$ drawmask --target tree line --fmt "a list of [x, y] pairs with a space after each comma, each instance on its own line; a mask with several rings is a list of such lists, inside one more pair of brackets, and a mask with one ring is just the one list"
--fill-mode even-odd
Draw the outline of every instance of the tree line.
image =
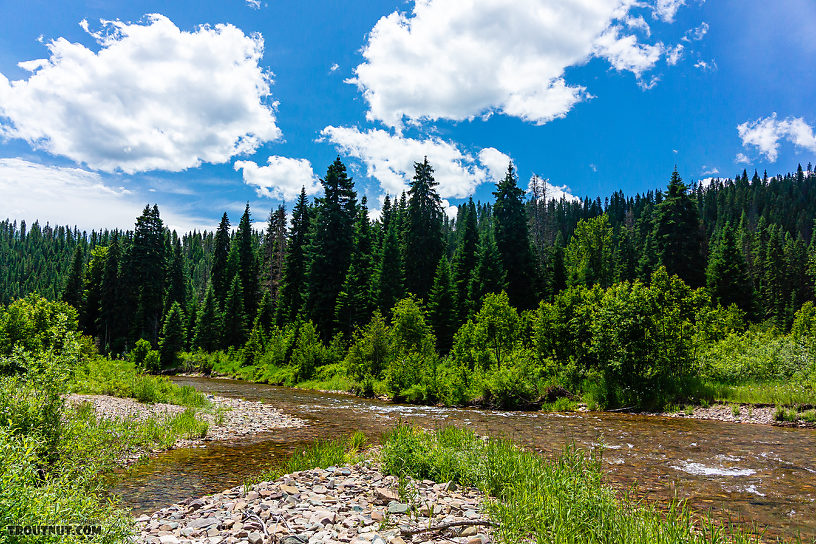
[[624, 281], [648, 283], [660, 267], [692, 288], [705, 287], [715, 305], [736, 305], [751, 321], [770, 320], [782, 331], [789, 328], [800, 305], [814, 298], [815, 256], [816, 178], [811, 167], [775, 177], [743, 174], [702, 186], [685, 184], [675, 169], [666, 189], [627, 197], [619, 190], [606, 199], [556, 200], [548, 197], [546, 183], [534, 177], [525, 192], [512, 165], [495, 187], [492, 203], [466, 201], [452, 219], [443, 212], [431, 163], [418, 162], [407, 192], [385, 198], [379, 219], [371, 220], [365, 196], [361, 198], [339, 157], [327, 168], [321, 196], [310, 201], [303, 190], [295, 203], [289, 222], [283, 205], [271, 210], [265, 231], [254, 231], [248, 204], [235, 229], [225, 212], [215, 232], [173, 233], [164, 226], [157, 206], [146, 206], [132, 230], [80, 231], [68, 228], [0, 222], [0, 294], [3, 304], [32, 292], [68, 302], [79, 311], [80, 327], [108, 353], [126, 353], [142, 338], [156, 348], [163, 338], [164, 364], [172, 364], [172, 352], [185, 349], [217, 350], [243, 346], [256, 330], [309, 320], [324, 343], [336, 337], [349, 339], [378, 312], [388, 320], [396, 304], [410, 295], [421, 301], [438, 350], [448, 353], [457, 330], [480, 311], [486, 294], [506, 292], [510, 306], [524, 311], [537, 307], [540, 301], [552, 301], [568, 287], [607, 288]]

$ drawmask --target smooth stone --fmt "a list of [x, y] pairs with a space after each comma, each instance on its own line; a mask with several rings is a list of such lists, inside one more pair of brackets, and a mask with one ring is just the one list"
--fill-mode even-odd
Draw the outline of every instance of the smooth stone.
[[248, 538], [249, 544], [263, 544], [264, 540], [264, 535], [261, 533], [257, 532], [253, 532], [248, 535]]
[[389, 514], [404, 514], [408, 512], [409, 508], [408, 504], [401, 503], [394, 501], [389, 503], [387, 510]]
[[467, 526], [461, 531], [460, 536], [466, 537], [469, 536], [473, 536], [477, 534], [478, 532], [477, 528], [474, 526]]

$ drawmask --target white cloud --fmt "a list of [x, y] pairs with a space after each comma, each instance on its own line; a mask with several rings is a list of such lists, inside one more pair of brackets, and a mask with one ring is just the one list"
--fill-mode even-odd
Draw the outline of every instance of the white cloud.
[[426, 155], [433, 168], [435, 180], [439, 183], [438, 190], [441, 198], [463, 198], [471, 194], [478, 185], [485, 182], [495, 182], [503, 176], [510, 160], [508, 156], [492, 148], [482, 149], [476, 157], [462, 150], [457, 144], [433, 136], [422, 140], [393, 135], [383, 130], [374, 129], [361, 132], [358, 128], [327, 126], [321, 131], [321, 138], [334, 144], [341, 153], [360, 160], [365, 164], [367, 175], [378, 180], [383, 190], [388, 194], [396, 195], [407, 189], [408, 183], [414, 174], [414, 162], [421, 162]]
[[669, 65], [673, 66], [677, 64], [682, 56], [685, 48], [683, 44], [678, 44], [673, 47], [668, 49], [666, 55], [666, 60]]
[[751, 159], [744, 154], [740, 152], [739, 154], [738, 152], [735, 158], [735, 162], [739, 164], [749, 164], [752, 162]]
[[335, 63], [330, 67], [330, 72], [334, 72], [336, 71], [340, 68], [339, 64]]
[[[0, 219], [25, 220], [30, 224], [36, 219], [42, 224], [78, 226], [83, 229], [119, 228], [132, 229], [146, 202], [125, 188], [108, 186], [99, 174], [78, 168], [46, 166], [18, 158], [0, 158], [0, 193], [3, 197], [0, 201]], [[181, 231], [212, 226], [204, 220], [176, 213], [160, 203], [161, 216], [167, 226]]]
[[702, 22], [702, 24], [697, 27], [688, 30], [685, 34], [682, 39], [687, 42], [692, 41], [697, 41], [702, 40], [709, 30], [709, 26], [707, 22]]
[[246, 0], [247, 5], [252, 8], [255, 9], [260, 9], [261, 5], [261, 1], [259, 0]]
[[709, 62], [705, 61], [701, 59], [696, 63], [695, 63], [694, 67], [704, 71], [713, 70], [717, 70], [717, 63], [713, 60]]
[[613, 26], [601, 35], [596, 42], [595, 49], [597, 55], [607, 59], [614, 68], [619, 71], [630, 71], [639, 79], [645, 71], [652, 69], [665, 49], [661, 41], [653, 45], [639, 44], [635, 35], [620, 36], [621, 26]]
[[705, 188], [709, 187], [713, 181], [720, 179], [717, 177], [707, 177], [701, 179], [697, 182], [698, 186]]
[[627, 19], [629, 9], [639, 4], [634, 0], [584, 0], [569, 2], [558, 0], [463, 0], [457, 3], [438, 0], [416, 0], [410, 13], [394, 12], [380, 19], [372, 30], [362, 51], [365, 61], [354, 69], [355, 76], [347, 81], [358, 86], [368, 104], [367, 118], [400, 129], [405, 119], [412, 123], [442, 119], [463, 120], [499, 113], [540, 124], [565, 116], [575, 104], [591, 97], [584, 86], [568, 84], [564, 77], [566, 68], [585, 64], [594, 54], [606, 58], [619, 70], [630, 70], [639, 75], [653, 65], [663, 45], [641, 45], [634, 36], [621, 36], [619, 21], [638, 26], [637, 19]]
[[48, 43], [49, 58], [20, 63], [21, 67], [32, 72], [28, 79], [11, 82], [0, 73], [0, 135], [27, 140], [31, 145], [98, 170], [131, 173], [153, 170], [179, 171], [205, 163], [222, 163], [239, 154], [253, 152], [264, 142], [282, 137], [274, 115], [275, 103], [267, 104], [272, 76], [258, 65], [264, 51], [261, 35], [247, 35], [232, 25], [203, 26], [191, 32], [182, 31], [163, 15], [153, 14], [142, 24], [103, 20], [100, 32], [91, 33], [85, 20], [82, 25], [100, 44], [97, 52], [61, 37]]
[[255, 187], [259, 196], [267, 197], [285, 200], [293, 200], [301, 193], [301, 188], [305, 188], [307, 194], [314, 194], [318, 192], [320, 187], [310, 161], [303, 159], [288, 158], [279, 156], [269, 156], [267, 166], [261, 166], [251, 161], [236, 161], [234, 165], [235, 170], [242, 170], [243, 178], [245, 183]]
[[704, 165], [702, 167], [702, 175], [707, 176], [715, 175], [720, 173], [719, 169], [715, 167], [711, 167]]
[[597, 173], [598, 169], [596, 165], [594, 163], [590, 163], [589, 166], [590, 169], [595, 173]]
[[[551, 184], [549, 179], [538, 176], [538, 181], [543, 184], [545, 192], [542, 198], [546, 198], [546, 201], [555, 200], [559, 201], [563, 199], [567, 201], [578, 201], [580, 198], [572, 194], [570, 189], [566, 184], [559, 186]], [[532, 193], [532, 185], [533, 179], [537, 175], [532, 175], [528, 184], [528, 193]]]
[[770, 162], [775, 162], [778, 156], [779, 140], [786, 140], [798, 147], [804, 148], [812, 152], [816, 152], [816, 136], [813, 128], [800, 117], [790, 117], [778, 121], [775, 111], [771, 116], [740, 124], [737, 129], [744, 147], [750, 145], [756, 147]]
[[677, 12], [681, 6], [685, 5], [686, 0], [656, 0], [653, 10], [653, 16], [655, 19], [659, 19], [665, 22], [672, 23]]
[[642, 16], [635, 17], [628, 16], [623, 19], [628, 28], [640, 30], [648, 37], [651, 35], [651, 30], [648, 24]]

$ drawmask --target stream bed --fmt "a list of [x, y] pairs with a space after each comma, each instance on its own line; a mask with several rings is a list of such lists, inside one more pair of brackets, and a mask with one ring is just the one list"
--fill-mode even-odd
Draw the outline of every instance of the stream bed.
[[712, 510], [716, 516], [766, 527], [766, 536], [816, 538], [816, 430], [639, 415], [591, 412], [564, 414], [498, 411], [402, 405], [348, 396], [219, 379], [176, 377], [173, 382], [192, 386], [205, 393], [268, 402], [284, 412], [305, 419], [309, 426], [253, 436], [239, 443], [213, 443], [205, 448], [186, 448], [169, 451], [134, 469], [111, 490], [136, 514], [150, 512], [179, 501], [232, 487], [319, 438], [338, 438], [361, 430], [374, 442], [400, 420], [430, 428], [446, 425], [464, 426], [480, 434], [507, 437], [524, 446], [551, 456], [571, 444], [586, 449], [603, 445], [605, 478], [621, 490], [637, 486], [636, 494], [653, 500], [687, 499], [695, 510]]

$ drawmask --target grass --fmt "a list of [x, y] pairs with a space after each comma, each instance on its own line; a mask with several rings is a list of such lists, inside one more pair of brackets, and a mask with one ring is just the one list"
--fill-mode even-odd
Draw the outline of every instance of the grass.
[[601, 543], [691, 543], [760, 542], [759, 538], [736, 528], [715, 523], [712, 518], [695, 516], [683, 503], [672, 503], [665, 511], [626, 495], [620, 495], [603, 482], [600, 456], [572, 448], [565, 449], [560, 456], [551, 461], [517, 447], [508, 441], [495, 439], [483, 440], [470, 431], [447, 427], [433, 432], [422, 431], [406, 426], [399, 426], [387, 436], [382, 452], [383, 470], [400, 478], [430, 479], [440, 482], [451, 481], [478, 488], [488, 496], [487, 512], [498, 526], [497, 535], [501, 542], [571, 543], [578, 542]]
[[812, 383], [795, 381], [783, 382], [751, 383], [738, 385], [716, 384], [709, 384], [713, 398], [720, 402], [742, 404], [771, 404], [789, 406], [803, 404], [816, 405], [816, 392]]
[[569, 412], [577, 410], [577, 403], [566, 397], [561, 397], [552, 402], [546, 402], [542, 404], [541, 409], [542, 412]]
[[165, 403], [197, 408], [208, 408], [210, 404], [206, 396], [189, 386], [178, 386], [165, 377], [139, 374], [132, 363], [128, 361], [107, 359], [99, 357], [91, 360], [77, 369], [72, 380], [68, 385], [70, 391], [76, 393], [110, 395], [120, 397], [129, 397], [145, 403]]
[[327, 468], [331, 466], [339, 466], [356, 463], [362, 459], [362, 451], [368, 441], [362, 432], [358, 431], [344, 439], [317, 440], [307, 448], [294, 454], [281, 463], [268, 468], [258, 476], [245, 481], [246, 486], [262, 481], [275, 480], [286, 474], [317, 468]]

